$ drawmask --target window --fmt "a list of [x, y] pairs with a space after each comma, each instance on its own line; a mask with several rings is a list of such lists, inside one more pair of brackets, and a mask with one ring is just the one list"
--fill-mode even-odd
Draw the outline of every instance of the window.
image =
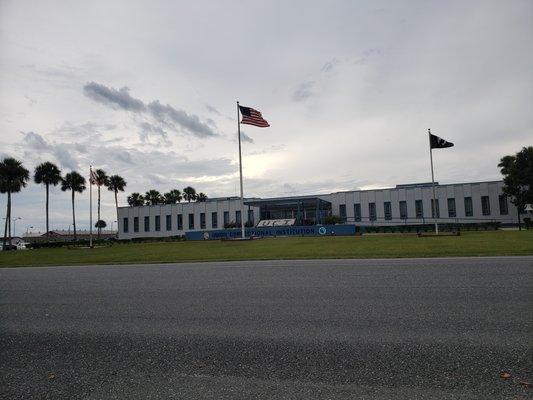
[[400, 201], [399, 204], [400, 218], [402, 219], [406, 219], [408, 218], [407, 205], [406, 201]]
[[499, 195], [499, 204], [500, 214], [503, 215], [508, 215], [508, 207], [507, 196], [505, 195]]
[[354, 218], [356, 222], [362, 221], [361, 220], [361, 205], [360, 203], [356, 203], [355, 205], [354, 203]]
[[171, 231], [172, 229], [172, 216], [170, 215], [166, 215], [166, 229], [167, 231]]
[[439, 200], [435, 198], [436, 210], [435, 209], [433, 199], [431, 199], [432, 219], [433, 218], [440, 218]]
[[188, 225], [189, 229], [194, 229], [195, 225], [194, 216], [194, 214], [190, 213], [188, 216]]
[[218, 226], [218, 216], [217, 212], [212, 212], [211, 215], [211, 222], [212, 228], [217, 228]]
[[455, 199], [453, 198], [449, 198], [447, 199], [448, 211], [448, 217], [451, 218], [455, 218], [456, 216], [456, 208]]
[[134, 217], [133, 226], [134, 224], [133, 228], [134, 226], [134, 232], [139, 232], [139, 217]]
[[346, 221], [346, 205], [344, 204], [340, 204], [339, 207], [339, 215], [340, 219], [344, 222]]
[[473, 211], [472, 198], [470, 197], [466, 197], [464, 198], [465, 212], [465, 216], [468, 217], [472, 217], [473, 215]]
[[155, 231], [160, 231], [161, 229], [161, 219], [159, 215], [158, 215], [156, 216], [155, 217]]
[[391, 202], [384, 202], [384, 212], [385, 220], [391, 220], [392, 218]]
[[182, 214], [178, 214], [177, 217], [177, 229], [179, 230], [183, 230], [183, 216]]
[[145, 216], [144, 219], [144, 230], [145, 232], [149, 232], [150, 230], [150, 218], [149, 216]]
[[253, 226], [254, 224], [254, 211], [253, 209], [249, 209], [248, 212], [248, 223]]
[[129, 219], [127, 218], [123, 218], [123, 231], [124, 233], [128, 233], [129, 229]]
[[200, 229], [206, 229], [206, 214], [204, 213], [200, 213]]
[[236, 224], [240, 226], [241, 222], [241, 212], [239, 209], [237, 212], [236, 210], [235, 216]]
[[482, 215], [487, 216], [491, 214], [490, 209], [490, 200], [488, 196], [481, 196], [482, 211]]
[[376, 204], [374, 203], [369, 203], [369, 217], [370, 221], [375, 221], [376, 219]]
[[230, 222], [229, 211], [224, 211], [223, 217], [224, 227], [226, 227]]
[[415, 200], [415, 208], [416, 218], [422, 218], [424, 217], [423, 212], [423, 204], [422, 200]]

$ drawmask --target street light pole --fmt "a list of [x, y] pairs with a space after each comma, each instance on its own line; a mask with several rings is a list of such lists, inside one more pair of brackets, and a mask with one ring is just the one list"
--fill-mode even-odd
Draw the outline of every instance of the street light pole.
[[17, 217], [12, 220], [13, 222], [13, 236], [16, 237], [16, 221], [18, 220], [22, 220], [22, 218], [21, 217]]

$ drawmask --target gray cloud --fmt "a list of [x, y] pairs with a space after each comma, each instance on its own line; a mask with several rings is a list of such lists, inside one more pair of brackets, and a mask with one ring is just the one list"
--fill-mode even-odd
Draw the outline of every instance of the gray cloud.
[[176, 126], [183, 132], [199, 138], [215, 137], [220, 135], [212, 128], [213, 123], [202, 122], [198, 116], [193, 114], [189, 114], [183, 110], [177, 109], [168, 104], [164, 105], [157, 100], [152, 101], [146, 105], [142, 100], [132, 97], [129, 93], [129, 88], [123, 87], [117, 90], [95, 82], [90, 82], [85, 85], [83, 89], [86, 96], [99, 103], [110, 106], [114, 109], [120, 109], [140, 114], [146, 113], [160, 123], [172, 129], [176, 130]]
[[152, 144], [158, 146], [170, 146], [171, 142], [168, 137], [167, 132], [160, 127], [155, 126], [147, 122], [141, 122], [139, 125], [142, 130], [139, 134], [140, 141], [146, 144]]
[[208, 104], [205, 105], [205, 106], [208, 111], [212, 113], [217, 115], [221, 115], [221, 114], [218, 110], [218, 109]]
[[74, 156], [72, 149], [68, 149], [63, 146], [49, 143], [40, 135], [34, 132], [23, 132], [24, 138], [23, 138], [25, 154], [25, 159], [35, 157], [40, 158], [44, 155], [49, 155], [55, 158], [55, 161], [59, 163], [61, 167], [73, 170], [78, 169], [78, 164]]
[[176, 109], [169, 105], [162, 105], [157, 99], [148, 104], [147, 108], [152, 116], [158, 121], [162, 123], [174, 123], [181, 127], [184, 131], [192, 134], [197, 137], [202, 138], [219, 136], [208, 124], [201, 121], [198, 116], [186, 113], [185, 111]]
[[315, 81], [306, 81], [308, 82], [304, 82], [297, 86], [295, 90], [292, 95], [292, 100], [298, 102], [304, 101], [311, 97], [313, 94], [313, 89], [315, 85]]
[[241, 131], [241, 139], [244, 143], [245, 142], [253, 144], [254, 142], [253, 138], [246, 134], [245, 132]]
[[129, 88], [123, 87], [117, 90], [95, 82], [89, 82], [83, 88], [85, 95], [95, 101], [112, 107], [116, 109], [122, 109], [135, 112], [144, 112], [146, 108], [145, 104], [141, 100], [133, 98], [129, 93]]

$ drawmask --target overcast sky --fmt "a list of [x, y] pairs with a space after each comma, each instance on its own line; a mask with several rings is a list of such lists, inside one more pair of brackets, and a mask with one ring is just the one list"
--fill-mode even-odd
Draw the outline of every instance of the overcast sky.
[[[48, 1], [0, 0], [0, 155], [20, 158], [31, 172], [38, 163], [49, 160], [58, 164], [64, 173], [75, 170], [87, 175], [90, 164], [126, 178], [129, 187], [118, 199], [124, 206], [128, 193], [156, 188], [162, 192], [190, 185], [212, 197], [238, 195], [238, 174], [236, 132], [236, 100], [261, 111], [272, 127], [264, 129], [244, 125], [243, 161], [246, 196], [280, 196], [393, 186], [397, 184], [430, 180], [427, 129], [456, 144], [454, 148], [435, 151], [436, 180], [445, 183], [501, 179], [496, 165], [501, 157], [533, 143], [533, 51], [533, 2], [529, 0], [489, 1], [153, 1]], [[14, 197], [13, 216], [24, 218], [17, 223], [18, 234], [30, 226], [44, 230], [44, 188], [33, 183]], [[57, 187], [51, 190], [51, 227], [66, 230], [71, 222], [70, 197]], [[78, 221], [82, 228], [88, 227], [88, 191], [78, 197]], [[108, 224], [115, 219], [112, 192], [103, 192], [103, 215]], [[0, 206], [4, 216], [6, 196], [2, 196]]]

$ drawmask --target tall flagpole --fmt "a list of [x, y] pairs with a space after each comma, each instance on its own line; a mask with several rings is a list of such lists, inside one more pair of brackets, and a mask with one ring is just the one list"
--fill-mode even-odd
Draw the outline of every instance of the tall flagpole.
[[239, 101], [237, 101], [237, 111], [238, 133], [239, 159], [240, 186], [240, 201], [241, 223], [241, 236], [243, 240], [245, 237], [244, 210], [243, 188], [242, 165], [241, 142], [240, 123], [240, 116]]
[[93, 248], [93, 242], [92, 223], [92, 166], [90, 166], [90, 174], [89, 178], [90, 186], [90, 244], [89, 242], [90, 248]]
[[431, 138], [431, 133], [429, 127], [428, 130], [428, 134], [430, 153], [431, 173], [432, 181], [433, 203], [432, 211], [434, 219], [435, 228], [435, 232], [437, 236], [439, 234], [437, 216], [438, 216], [437, 211], [436, 195], [435, 191], [435, 187], [434, 172], [432, 155]]

